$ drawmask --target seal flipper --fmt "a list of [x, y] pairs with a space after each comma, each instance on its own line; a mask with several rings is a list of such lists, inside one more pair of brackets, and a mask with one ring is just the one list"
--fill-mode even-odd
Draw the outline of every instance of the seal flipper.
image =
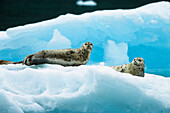
[[28, 65], [28, 66], [32, 65], [32, 56], [34, 55], [30, 55], [26, 56], [26, 57], [22, 63], [23, 64]]
[[139, 75], [136, 76], [144, 77], [144, 73], [145, 72], [141, 71], [140, 70]]
[[13, 64], [20, 64], [24, 62], [22, 61], [18, 61], [20, 62], [13, 62]]

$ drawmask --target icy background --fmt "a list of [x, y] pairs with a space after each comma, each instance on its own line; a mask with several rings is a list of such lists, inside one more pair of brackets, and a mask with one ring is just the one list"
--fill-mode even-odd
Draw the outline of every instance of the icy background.
[[[30, 66], [30, 67], [22, 65], [6, 65], [0, 66], [0, 113], [28, 113], [37, 112], [56, 113], [60, 112], [65, 113], [79, 113], [81, 112], [92, 113], [131, 112], [133, 113], [142, 112], [170, 113], [170, 76], [170, 50], [170, 2], [160, 2], [147, 5], [136, 9], [126, 10], [113, 10], [99, 11], [77, 15], [67, 14], [54, 19], [33, 24], [6, 29], [8, 31], [0, 31], [0, 59], [6, 60], [17, 61], [23, 60], [25, 56], [44, 49], [53, 49], [76, 48], [81, 47], [83, 43], [88, 41], [92, 42], [94, 46], [89, 63], [85, 66], [73, 67], [64, 67], [57, 65], [48, 65]], [[160, 76], [146, 73], [144, 78], [140, 77], [136, 77], [129, 74], [118, 73], [106, 65], [118, 65], [128, 63], [132, 61], [134, 57], [143, 57], [145, 60], [146, 68], [146, 72], [155, 73], [162, 75]]]
[[[145, 61], [147, 70], [161, 69], [169, 72], [170, 66], [170, 2], [158, 2], [141, 7], [136, 9], [126, 10], [114, 10], [98, 11], [90, 13], [86, 13], [81, 15], [66, 14], [54, 19], [32, 24], [7, 29], [7, 31], [0, 31], [0, 59], [15, 61], [19, 61], [24, 59], [26, 55], [28, 55], [44, 49], [56, 49], [73, 48], [77, 48], [81, 47], [83, 43], [89, 41], [93, 43], [94, 47], [89, 63], [90, 64], [97, 64], [100, 62], [105, 62], [105, 65], [118, 65], [128, 63], [132, 61], [136, 57], [143, 57]], [[170, 74], [166, 73], [166, 75], [170, 75]]]
[[[141, 7], [136, 9], [126, 10], [112, 10], [98, 11], [90, 13], [86, 13], [81, 15], [75, 15], [71, 14], [63, 15], [57, 18], [33, 24], [11, 28], [0, 32], [0, 59], [15, 61], [19, 61], [24, 59], [26, 55], [28, 55], [44, 49], [56, 49], [73, 48], [77, 48], [81, 47], [83, 43], [89, 41], [93, 43], [94, 47], [89, 63], [90, 64], [97, 64], [100, 62], [105, 62], [105, 65], [118, 65], [128, 63], [132, 61], [136, 57], [143, 57], [145, 61], [146, 65], [146, 70], [151, 71], [157, 70], [158, 69], [168, 73], [163, 74], [165, 76], [170, 76], [170, 23], [170, 2], [158, 2]], [[163, 73], [156, 73], [161, 74]]]

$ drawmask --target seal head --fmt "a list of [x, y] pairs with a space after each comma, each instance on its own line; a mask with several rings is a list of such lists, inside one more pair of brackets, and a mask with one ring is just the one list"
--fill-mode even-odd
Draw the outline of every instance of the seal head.
[[133, 66], [139, 66], [144, 67], [145, 66], [144, 59], [140, 57], [135, 57], [137, 58], [133, 58], [135, 59], [131, 62]]
[[84, 43], [82, 47], [89, 52], [91, 52], [93, 48], [93, 44], [91, 42], [88, 42]]
[[144, 77], [144, 72], [145, 64], [144, 59], [140, 57], [135, 57], [137, 58], [133, 58], [135, 59], [131, 62], [132, 68], [133, 69], [132, 74], [135, 75], [139, 76]]

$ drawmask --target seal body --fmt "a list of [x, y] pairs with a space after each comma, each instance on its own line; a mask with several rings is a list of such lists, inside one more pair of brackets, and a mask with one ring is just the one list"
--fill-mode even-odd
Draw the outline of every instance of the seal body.
[[22, 63], [22, 61], [18, 62], [13, 62], [4, 60], [0, 60], [0, 65], [1, 65], [14, 64], [18, 64]]
[[125, 73], [129, 73], [135, 76], [145, 77], [144, 76], [144, 72], [145, 64], [143, 58], [139, 57], [135, 57], [137, 58], [134, 58], [132, 62], [130, 64], [126, 64], [117, 66], [109, 66], [112, 68], [116, 70], [117, 71]]
[[25, 60], [24, 58], [23, 64], [28, 65], [28, 66], [31, 65], [46, 64], [44, 63], [51, 64], [58, 64], [64, 66], [74, 66], [85, 65], [89, 60], [93, 46], [92, 43], [88, 42], [87, 42], [83, 44], [83, 46], [77, 49], [66, 49], [50, 50], [43, 50], [31, 55], [26, 56]]

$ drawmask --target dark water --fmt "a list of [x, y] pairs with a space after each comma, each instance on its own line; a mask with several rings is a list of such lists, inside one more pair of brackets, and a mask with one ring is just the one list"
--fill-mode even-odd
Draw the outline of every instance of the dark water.
[[[93, 1], [97, 2], [97, 6], [93, 7], [81, 6], [77, 6], [76, 3], [77, 0], [1, 0], [0, 5], [0, 31], [3, 31], [7, 29], [8, 28], [26, 24], [33, 23], [58, 17], [60, 15], [66, 14], [68, 13], [77, 14], [81, 14], [85, 12], [90, 12], [98, 10], [111, 9], [129, 9], [134, 8], [150, 3], [160, 1], [162, 0], [95, 0]], [[163, 1], [167, 1], [169, 0], [165, 0]]]

